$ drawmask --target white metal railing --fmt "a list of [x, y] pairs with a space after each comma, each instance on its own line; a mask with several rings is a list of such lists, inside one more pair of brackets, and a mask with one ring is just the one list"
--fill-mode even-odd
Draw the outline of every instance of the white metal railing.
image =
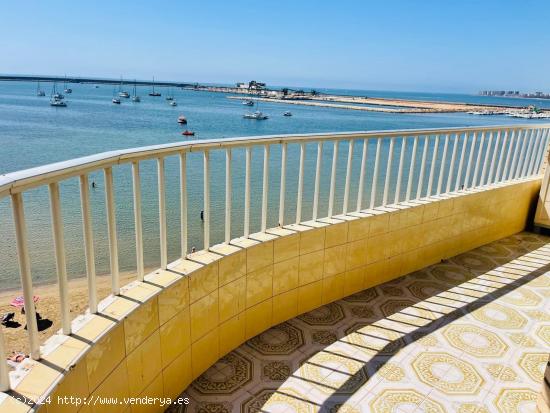
[[[278, 211], [278, 225], [285, 225], [288, 168], [297, 173], [295, 223], [302, 222], [307, 144], [314, 143], [316, 147], [311, 219], [319, 220], [323, 154], [327, 142], [332, 144], [327, 216], [331, 216], [478, 187], [538, 175], [541, 169], [549, 138], [550, 124], [461, 128], [381, 131], [301, 135], [290, 135], [194, 141], [109, 152], [8, 174], [0, 177], [0, 198], [11, 197], [19, 267], [25, 303], [27, 325], [32, 359], [40, 359], [39, 341], [33, 299], [33, 291], [24, 207], [23, 193], [37, 187], [48, 186], [50, 196], [50, 206], [60, 301], [60, 314], [63, 334], [71, 334], [63, 224], [59, 191], [59, 182], [79, 177], [84, 249], [88, 285], [90, 313], [97, 313], [96, 268], [94, 249], [94, 228], [92, 224], [88, 175], [103, 170], [112, 295], [120, 292], [118, 247], [114, 192], [113, 169], [122, 164], [131, 164], [137, 280], [144, 280], [144, 259], [140, 162], [153, 159], [157, 162], [160, 251], [160, 267], [168, 266], [165, 173], [166, 157], [179, 157], [179, 186], [181, 257], [188, 254], [188, 221], [187, 154], [196, 152], [203, 153], [203, 178], [202, 194], [204, 226], [204, 249], [210, 249], [211, 193], [211, 170], [210, 154], [219, 150], [225, 154], [225, 211], [217, 210], [225, 224], [223, 242], [230, 243], [232, 234], [233, 156], [236, 151], [244, 151], [244, 208], [243, 237], [250, 236], [251, 201], [251, 160], [253, 147], [263, 147], [263, 161], [260, 230], [266, 231], [268, 224], [268, 206], [270, 175], [269, 162], [273, 147], [280, 147], [280, 181]], [[336, 211], [337, 169], [345, 156], [345, 176], [341, 210]], [[3, 361], [0, 365], [0, 390], [9, 390], [8, 371]], [[357, 146], [361, 146], [359, 168], [353, 169], [353, 159]], [[287, 165], [289, 152], [294, 149], [298, 159], [298, 165]], [[357, 186], [357, 197], [354, 204], [351, 199], [352, 184]], [[0, 356], [4, 360], [3, 341], [0, 328]], [[340, 147], [347, 143], [347, 152], [339, 153]], [[367, 184], [370, 189], [369, 198], [365, 199]], [[201, 191], [200, 186], [194, 186], [193, 191]]]

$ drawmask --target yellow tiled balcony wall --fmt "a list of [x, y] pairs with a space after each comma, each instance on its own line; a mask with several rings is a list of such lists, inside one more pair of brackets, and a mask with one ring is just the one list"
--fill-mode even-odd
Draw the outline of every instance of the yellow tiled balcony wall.
[[[173, 262], [166, 271], [159, 270], [146, 276], [144, 282], [133, 282], [122, 288], [121, 295], [102, 301], [99, 315], [82, 315], [73, 322], [74, 337], [54, 336], [44, 345], [44, 361], [26, 360], [15, 388], [16, 392], [35, 401], [47, 395], [52, 396], [38, 410], [48, 412], [159, 412], [167, 408], [158, 404], [78, 406], [58, 403], [58, 396], [72, 396], [84, 398], [111, 397], [177, 397], [197, 377], [221, 357], [247, 340], [274, 325], [330, 302], [430, 265], [444, 259], [523, 230], [531, 213], [540, 189], [541, 179], [531, 179], [377, 209], [274, 229], [231, 241], [231, 245], [216, 245], [209, 250], [193, 253], [187, 259]], [[0, 402], [0, 412], [28, 412], [30, 407], [5, 396]]]

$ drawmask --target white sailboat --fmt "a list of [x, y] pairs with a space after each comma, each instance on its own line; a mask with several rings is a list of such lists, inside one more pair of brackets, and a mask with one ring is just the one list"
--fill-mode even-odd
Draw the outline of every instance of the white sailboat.
[[140, 102], [141, 100], [139, 96], [137, 95], [136, 90], [136, 82], [135, 80], [133, 88], [133, 92], [132, 101], [135, 102]]
[[64, 93], [70, 94], [72, 93], [72, 89], [67, 87], [66, 77], [65, 75], [64, 86]]
[[64, 96], [56, 91], [56, 83], [54, 82], [51, 95], [50, 104], [51, 106], [58, 107], [65, 107], [67, 106], [65, 101], [63, 100]]
[[129, 98], [130, 95], [129, 94], [127, 91], [122, 90], [123, 84], [122, 76], [121, 75], [121, 79], [120, 83], [118, 96], [124, 98]]
[[157, 92], [155, 92], [155, 87], [154, 78], [153, 76], [152, 92], [149, 93], [149, 96], [157, 97], [161, 96], [161, 93]]
[[[248, 119], [260, 120], [264, 120], [268, 119], [268, 115], [266, 115], [258, 109], [260, 108], [258, 107], [256, 111], [252, 112], [248, 112], [243, 115], [243, 118]], [[256, 106], [259, 106], [258, 103], [256, 103]]]
[[40, 85], [40, 81], [38, 81], [37, 88], [37, 96], [40, 97], [46, 96], [45, 95], [45, 93], [42, 89], [41, 91]]

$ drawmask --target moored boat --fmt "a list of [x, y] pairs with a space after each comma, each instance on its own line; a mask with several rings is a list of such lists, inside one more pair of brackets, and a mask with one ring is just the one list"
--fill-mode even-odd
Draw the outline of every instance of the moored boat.
[[255, 111], [255, 112], [243, 114], [243, 118], [247, 119], [262, 120], [268, 119], [268, 116], [264, 114], [260, 111]]
[[38, 97], [42, 97], [45, 96], [45, 92], [43, 90], [42, 91], [40, 87], [40, 83], [38, 80], [37, 89], [37, 95]]
[[53, 98], [50, 101], [50, 105], [56, 107], [66, 107], [67, 105], [65, 101], [61, 99], [57, 99]]
[[250, 100], [246, 100], [242, 102], [243, 105], [248, 106], [252, 106], [254, 105], [254, 101]]
[[182, 135], [187, 136], [194, 136], [195, 133], [192, 131], [186, 130], [182, 132]]
[[161, 93], [157, 92], [155, 92], [155, 87], [154, 78], [153, 76], [152, 92], [149, 93], [149, 96], [158, 97], [162, 96], [161, 95]]
[[174, 107], [175, 106], [177, 106], [177, 102], [175, 100], [171, 100], [169, 104]]
[[117, 98], [113, 98], [112, 101], [113, 104], [121, 104], [121, 100]]
[[287, 111], [283, 113], [283, 116], [289, 117], [293, 115], [292, 114], [290, 111]]
[[185, 116], [181, 115], [180, 115], [177, 120], [178, 123], [181, 124], [187, 124], [187, 120]]

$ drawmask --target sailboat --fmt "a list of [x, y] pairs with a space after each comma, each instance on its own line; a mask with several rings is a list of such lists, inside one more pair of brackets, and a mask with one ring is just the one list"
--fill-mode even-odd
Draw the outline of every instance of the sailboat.
[[[259, 106], [256, 111], [252, 112], [248, 112], [243, 115], [243, 118], [248, 119], [261, 120], [265, 120], [269, 117], [259, 110]], [[256, 105], [258, 106], [257, 102]]]
[[37, 88], [37, 95], [38, 97], [42, 97], [45, 96], [45, 92], [44, 91], [40, 89], [40, 81], [38, 81]]
[[168, 101], [173, 101], [174, 99], [171, 93], [171, 90], [172, 89], [168, 88], [168, 94], [165, 99]]
[[139, 102], [141, 101], [139, 96], [137, 95], [136, 90], [136, 82], [135, 80], [133, 88], [133, 92], [132, 101], [135, 102]]
[[71, 92], [72, 94], [72, 90], [71, 88], [67, 88], [66, 76], [65, 75], [64, 86], [64, 93], [70, 94]]
[[112, 102], [114, 104], [121, 104], [121, 100], [116, 96], [116, 90], [114, 87], [113, 91], [113, 95]]
[[63, 100], [64, 96], [56, 91], [56, 83], [54, 82], [51, 95], [50, 104], [51, 106], [58, 107], [65, 107], [67, 106], [65, 101]]
[[122, 75], [120, 83], [118, 96], [121, 97], [125, 98], [129, 98], [130, 95], [129, 94], [127, 91], [123, 91], [122, 89], [123, 85]]
[[155, 92], [155, 87], [154, 78], [153, 76], [152, 92], [149, 93], [149, 97], [150, 96], [158, 97], [161, 96], [161, 93], [157, 92]]

